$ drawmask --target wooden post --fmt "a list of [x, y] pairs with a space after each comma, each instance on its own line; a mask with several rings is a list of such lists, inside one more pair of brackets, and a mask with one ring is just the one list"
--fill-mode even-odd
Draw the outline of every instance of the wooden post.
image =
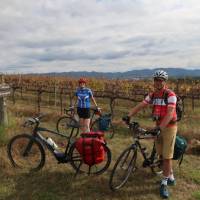
[[16, 101], [15, 100], [15, 92], [17, 88], [14, 86], [12, 86], [12, 100], [14, 105]]
[[63, 113], [63, 88], [60, 88], [60, 112], [62, 116]]
[[6, 96], [10, 94], [10, 87], [4, 83], [4, 79], [2, 74], [1, 73], [1, 77], [0, 92], [0, 125], [7, 125], [8, 123], [7, 111], [6, 102]]
[[179, 94], [179, 79], [177, 79], [176, 82], [176, 94]]
[[110, 107], [112, 118], [114, 118], [114, 113], [115, 101], [115, 97], [112, 98], [111, 96], [110, 101]]
[[41, 110], [41, 98], [42, 92], [43, 92], [41, 88], [39, 88], [37, 92], [38, 98], [37, 99], [37, 103], [38, 109], [37, 110], [39, 114]]
[[195, 104], [194, 91], [194, 85], [192, 81], [192, 109], [194, 112]]

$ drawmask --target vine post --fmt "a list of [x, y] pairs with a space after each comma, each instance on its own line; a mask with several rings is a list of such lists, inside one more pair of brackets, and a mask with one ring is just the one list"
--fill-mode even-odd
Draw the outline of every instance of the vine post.
[[6, 102], [6, 95], [7, 97], [10, 93], [10, 88], [9, 86], [5, 84], [3, 74], [1, 74], [0, 77], [1, 84], [0, 85], [0, 124], [3, 125], [7, 125], [8, 123], [7, 109]]

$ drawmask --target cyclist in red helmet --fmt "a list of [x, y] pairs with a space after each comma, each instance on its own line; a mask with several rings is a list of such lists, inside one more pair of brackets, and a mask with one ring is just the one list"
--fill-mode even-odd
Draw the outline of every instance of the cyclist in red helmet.
[[86, 84], [87, 82], [86, 78], [80, 78], [78, 81], [79, 84], [84, 83]]
[[77, 104], [77, 113], [79, 117], [80, 121], [81, 129], [83, 132], [89, 132], [90, 130], [90, 107], [91, 105], [90, 100], [91, 98], [93, 102], [96, 107], [97, 107], [97, 104], [94, 97], [91, 89], [86, 87], [87, 80], [84, 78], [80, 78], [78, 81], [79, 86], [77, 89], [75, 94], [77, 98], [76, 98], [74, 106], [75, 105]]

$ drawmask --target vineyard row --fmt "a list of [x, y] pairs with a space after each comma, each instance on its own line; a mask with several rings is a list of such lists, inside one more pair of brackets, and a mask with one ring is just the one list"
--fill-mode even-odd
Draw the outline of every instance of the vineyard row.
[[[29, 93], [30, 94], [35, 97], [30, 97], [33, 101], [37, 108], [37, 110], [38, 114], [41, 110], [43, 100], [44, 102], [44, 97], [50, 95], [52, 100], [51, 99], [51, 105], [53, 100], [55, 105], [59, 106], [60, 112], [62, 115], [63, 109], [66, 105], [66, 98], [68, 102], [67, 104], [72, 106], [72, 102], [74, 97], [74, 89], [55, 87], [51, 87], [47, 88], [37, 87], [15, 86], [11, 86], [11, 94], [10, 98], [15, 105], [17, 98], [16, 99], [17, 94], [20, 94], [21, 98]], [[116, 88], [112, 90], [93, 90], [94, 96], [97, 98], [107, 98], [109, 103], [110, 110], [113, 114], [114, 116], [115, 102], [117, 100], [126, 100], [136, 102], [140, 102], [149, 91], [149, 89], [140, 88], [133, 89], [126, 91], [121, 90]], [[191, 100], [191, 106], [193, 111], [195, 108], [195, 99], [200, 99], [200, 92], [194, 92], [194, 90], [192, 90], [188, 92], [184, 92], [184, 94], [179, 93], [180, 98], [181, 97], [183, 101], [183, 106], [186, 98], [187, 99]], [[50, 101], [45, 102], [45, 105], [46, 104], [50, 103]]]

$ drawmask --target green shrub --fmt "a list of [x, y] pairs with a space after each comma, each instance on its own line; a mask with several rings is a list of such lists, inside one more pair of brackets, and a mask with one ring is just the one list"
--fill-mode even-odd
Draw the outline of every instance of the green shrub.
[[198, 200], [200, 199], [200, 191], [197, 191], [193, 193], [193, 197]]

